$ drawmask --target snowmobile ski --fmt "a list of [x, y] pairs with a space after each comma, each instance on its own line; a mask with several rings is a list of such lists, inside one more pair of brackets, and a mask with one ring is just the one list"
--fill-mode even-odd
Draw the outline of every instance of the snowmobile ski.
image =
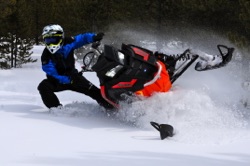
[[[219, 49], [220, 54], [222, 57], [222, 62], [217, 65], [213, 66], [208, 65], [204, 68], [203, 68], [201, 63], [203, 62], [197, 62], [197, 64], [195, 66], [195, 70], [198, 71], [203, 71], [215, 69], [220, 68], [228, 64], [232, 59], [233, 54], [234, 50], [234, 48], [230, 48], [224, 45], [217, 45], [218, 51]], [[224, 53], [222, 49], [226, 50], [226, 53], [225, 51]]]

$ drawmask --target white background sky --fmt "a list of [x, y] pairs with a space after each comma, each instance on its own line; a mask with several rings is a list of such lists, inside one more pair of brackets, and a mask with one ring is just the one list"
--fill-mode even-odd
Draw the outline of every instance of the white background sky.
[[[62, 110], [54, 110], [50, 113], [43, 104], [37, 89], [38, 83], [44, 79], [45, 75], [41, 69], [40, 58], [43, 46], [35, 46], [33, 57], [39, 59], [36, 63], [25, 65], [20, 69], [0, 70], [0, 78], [1, 82], [0, 93], [0, 166], [80, 166], [85, 165], [106, 166], [133, 166], [163, 166], [167, 165], [174, 166], [223, 166], [250, 166], [250, 136], [248, 110], [243, 108], [241, 103], [245, 96], [241, 86], [242, 80], [234, 69], [234, 62], [222, 69], [204, 72], [197, 72], [190, 68], [174, 85], [173, 89], [169, 93], [159, 94], [143, 101], [136, 102], [129, 106], [125, 106], [116, 116], [109, 116], [92, 100], [87, 96], [68, 91], [57, 93], [60, 100], [66, 107]], [[159, 133], [148, 123], [151, 121], [171, 124], [175, 129], [175, 137], [160, 140]], [[86, 73], [86, 77], [98, 85], [98, 81], [93, 73]]]

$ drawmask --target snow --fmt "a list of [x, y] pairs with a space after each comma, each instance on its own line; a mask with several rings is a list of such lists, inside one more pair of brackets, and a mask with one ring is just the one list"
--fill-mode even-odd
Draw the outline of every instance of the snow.
[[[137, 101], [131, 105], [124, 105], [120, 112], [115, 115], [105, 113], [93, 100], [83, 94], [67, 91], [57, 93], [60, 100], [65, 106], [63, 110], [54, 109], [50, 111], [44, 106], [37, 90], [38, 84], [46, 77], [41, 69], [40, 58], [44, 46], [35, 46], [33, 50], [33, 57], [39, 60], [35, 63], [24, 65], [22, 69], [0, 70], [0, 77], [1, 81], [0, 92], [0, 166], [78, 166], [87, 165], [102, 166], [106, 165], [113, 166], [126, 166], [130, 165], [143, 166], [149, 166], [153, 165], [160, 166], [166, 165], [177, 166], [183, 165], [188, 166], [222, 166], [248, 166], [250, 162], [250, 145], [249, 110], [245, 110], [240, 102], [244, 92], [241, 88], [241, 78], [236, 76], [231, 64], [225, 68], [204, 72], [197, 72], [191, 69], [178, 80], [170, 92], [161, 94], [156, 94], [152, 97], [141, 101]], [[175, 132], [174, 136], [161, 141], [158, 132], [150, 125], [149, 121], [155, 121], [159, 123], [167, 123], [173, 125]], [[94, 73], [85, 73], [86, 78], [92, 81], [98, 86], [98, 81]]]

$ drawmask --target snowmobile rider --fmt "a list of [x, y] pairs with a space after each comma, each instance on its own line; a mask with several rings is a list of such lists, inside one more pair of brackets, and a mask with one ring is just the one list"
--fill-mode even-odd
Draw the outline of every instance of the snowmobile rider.
[[47, 78], [42, 81], [38, 86], [38, 90], [41, 96], [43, 103], [49, 108], [55, 107], [62, 106], [58, 98], [54, 93], [57, 92], [69, 90], [85, 94], [95, 100], [102, 106], [108, 109], [113, 107], [105, 100], [103, 98], [100, 92], [100, 89], [95, 86], [82, 75], [75, 67], [74, 50], [83, 46], [90, 43], [102, 40], [104, 33], [96, 33], [98, 34], [90, 33], [86, 33], [77, 35], [73, 37], [64, 37], [64, 32], [63, 28], [59, 25], [55, 24], [51, 24], [44, 27], [42, 34], [43, 40], [46, 47], [43, 51], [41, 58], [42, 65], [42, 69], [46, 74]]

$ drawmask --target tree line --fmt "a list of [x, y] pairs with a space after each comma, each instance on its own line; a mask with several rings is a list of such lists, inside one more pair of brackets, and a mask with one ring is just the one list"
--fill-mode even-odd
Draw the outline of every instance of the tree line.
[[195, 25], [196, 27], [209, 28], [226, 37], [233, 43], [241, 48], [249, 47], [250, 35], [250, 0], [7, 0], [0, 0], [0, 8], [1, 12], [0, 19], [0, 68], [5, 68], [18, 67], [25, 63], [36, 61], [30, 58], [31, 53], [30, 50], [34, 44], [40, 44], [41, 40], [41, 32], [43, 27], [48, 24], [53, 23], [60, 24], [65, 30], [65, 34], [72, 35], [89, 31], [95, 32], [100, 31], [105, 31], [111, 25], [118, 23], [125, 28], [135, 24], [138, 25], [143, 24], [142, 30], [147, 28], [155, 32], [160, 32], [170, 25], [174, 26], [187, 25]]

